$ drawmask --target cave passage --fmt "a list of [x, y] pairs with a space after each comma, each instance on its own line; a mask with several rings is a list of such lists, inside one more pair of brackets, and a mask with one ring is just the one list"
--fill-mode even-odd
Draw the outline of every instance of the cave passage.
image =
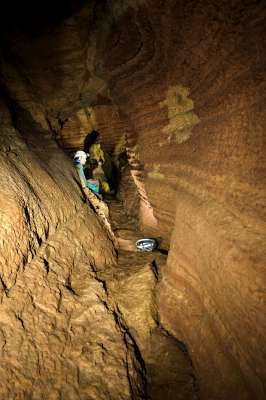
[[[266, 129], [266, 11], [264, 2], [255, 0], [241, 1], [165, 0], [94, 0], [40, 1], [33, 6], [14, 0], [1, 4], [0, 21], [0, 383], [0, 398], [10, 400], [143, 400], [264, 400], [266, 396], [266, 319], [265, 315], [266, 203], [265, 135]], [[101, 179], [106, 191], [103, 199], [84, 189], [73, 162], [73, 156], [78, 149], [93, 154], [90, 168], [84, 169], [87, 179]], [[139, 252], [135, 242], [144, 237], [157, 239], [159, 246], [152, 252]]]

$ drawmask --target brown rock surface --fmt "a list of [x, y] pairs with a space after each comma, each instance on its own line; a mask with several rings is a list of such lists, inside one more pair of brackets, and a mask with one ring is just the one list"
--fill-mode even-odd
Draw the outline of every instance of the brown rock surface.
[[82, 109], [78, 111], [65, 122], [59, 136], [60, 143], [65, 148], [71, 150], [75, 150], [78, 148], [83, 148], [85, 137], [94, 129], [100, 132], [100, 139], [103, 144], [106, 151], [111, 154], [115, 153], [115, 149], [123, 140], [124, 130], [125, 130], [117, 109], [111, 105], [98, 105], [96, 106]]
[[[1, 133], [0, 173], [2, 182], [0, 202], [1, 206], [1, 307], [0, 318], [1, 326], [0, 397], [7, 399], [72, 399], [159, 399], [166, 394], [168, 399], [198, 399], [190, 359], [174, 338], [158, 326], [155, 293], [158, 278], [153, 254], [136, 254], [132, 247], [135, 239], [140, 237], [133, 221], [129, 222], [119, 203], [112, 203], [112, 211], [117, 204], [115, 221], [112, 213], [114, 231], [126, 241], [131, 243], [130, 251], [121, 250], [117, 264], [112, 239], [102, 220], [84, 201], [72, 163], [44, 131], [22, 113], [17, 120], [23, 128], [22, 135], [10, 125], [11, 119], [6, 109], [1, 106], [1, 114], [4, 122]], [[165, 263], [165, 258], [158, 253], [156, 257], [158, 265]], [[125, 230], [124, 226], [130, 226], [131, 230]], [[154, 352], [155, 345], [159, 350]]]
[[[103, 132], [103, 143], [112, 148], [124, 134], [130, 167], [122, 177], [120, 195], [133, 215], [138, 215], [143, 232], [162, 237], [162, 247], [170, 250], [166, 268], [161, 269], [162, 277], [157, 295], [161, 323], [172, 334], [187, 345], [199, 381], [201, 397], [205, 399], [264, 399], [266, 391], [265, 286], [265, 188], [266, 70], [265, 47], [265, 4], [261, 1], [189, 1], [120, 0], [108, 2], [106, 8], [94, 1], [88, 2], [66, 18], [36, 36], [14, 31], [5, 40], [1, 55], [1, 80], [9, 97], [31, 114], [32, 119], [45, 129], [50, 128], [57, 137], [73, 134], [67, 148], [74, 148], [90, 125], [84, 116], [88, 107], [98, 111], [98, 121]], [[48, 229], [53, 235], [57, 226], [71, 217], [81, 202], [77, 191], [72, 195], [74, 182], [70, 172], [66, 172], [68, 177], [62, 177], [61, 161], [52, 156], [48, 160], [41, 149], [34, 151], [34, 173], [28, 172], [28, 155], [17, 156], [11, 145], [15, 134], [10, 130], [8, 142], [3, 143], [2, 199], [10, 198], [9, 203], [2, 201], [3, 238], [10, 238], [5, 245], [8, 259], [1, 273], [4, 293], [16, 284], [25, 265], [36, 254], [41, 242], [46, 240]], [[26, 145], [20, 140], [19, 148], [24, 149], [34, 144], [34, 138], [29, 138]], [[135, 190], [132, 179], [138, 191], [139, 201], [134, 208]], [[147, 267], [145, 280], [153, 276]], [[61, 203], [54, 216], [54, 204]], [[17, 182], [13, 193], [11, 188]]]
[[1, 129], [1, 149], [0, 158], [1, 192], [0, 198], [1, 228], [0, 234], [1, 240], [1, 308], [0, 317], [1, 325], [0, 346], [1, 350], [0, 373], [0, 397], [4, 399], [94, 399], [123, 399], [132, 398], [132, 389], [141, 394], [142, 381], [136, 369], [138, 362], [135, 358], [130, 341], [125, 339], [108, 304], [106, 290], [97, 276], [97, 271], [108, 267], [115, 262], [113, 245], [93, 212], [84, 204], [71, 162], [51, 140], [33, 131], [34, 135], [28, 134], [26, 141], [14, 128], [8, 126], [8, 117]]
[[[129, 333], [136, 344], [145, 365], [146, 391], [146, 398], [157, 400], [164, 398], [169, 400], [186, 399], [198, 399], [198, 390], [192, 365], [183, 345], [161, 327], [155, 298], [157, 285], [167, 258], [159, 252], [143, 253], [138, 251], [133, 247], [136, 238], [141, 237], [141, 233], [136, 228], [133, 221], [128, 220], [121, 202], [113, 202], [110, 206], [111, 222], [118, 239], [119, 250], [117, 266], [101, 271], [99, 275], [106, 285], [108, 292], [111, 297], [122, 325], [127, 327]], [[122, 228], [126, 222], [128, 229], [116, 229], [120, 226]]]
[[[183, 2], [177, 6], [174, 1], [151, 9], [146, 3], [133, 16], [129, 13], [122, 15], [117, 27], [124, 39], [124, 51], [116, 45], [115, 55], [112, 59], [113, 47], [106, 56], [106, 62], [113, 75], [113, 98], [119, 103], [121, 112], [127, 117], [132, 130], [128, 137], [132, 142], [135, 161], [131, 165], [138, 175], [136, 182], [141, 192], [144, 213], [141, 217], [143, 227], [151, 226], [164, 240], [165, 247], [170, 244], [170, 254], [167, 267], [163, 272], [163, 280], [158, 294], [160, 315], [164, 326], [187, 344], [200, 381], [201, 397], [208, 399], [263, 399], [265, 395], [265, 297], [265, 179], [265, 104], [266, 67], [265, 58], [265, 9], [262, 4], [249, 3], [243, 7], [242, 2], [225, 2], [222, 6], [197, 2]], [[153, 224], [146, 220], [151, 205], [155, 220]], [[137, 41], [140, 49], [136, 55]], [[134, 41], [135, 47], [130, 45]]]

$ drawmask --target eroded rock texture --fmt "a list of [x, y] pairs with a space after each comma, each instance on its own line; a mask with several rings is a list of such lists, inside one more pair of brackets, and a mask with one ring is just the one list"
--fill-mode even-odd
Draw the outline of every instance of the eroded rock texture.
[[[83, 2], [44, 29], [30, 30], [20, 26], [20, 31], [10, 29], [3, 41], [1, 56], [1, 81], [9, 97], [43, 129], [50, 130], [59, 142], [69, 149], [79, 147], [88, 130], [95, 128], [102, 130], [102, 140], [110, 152], [114, 152], [118, 142], [124, 143], [131, 169], [126, 168], [121, 183], [121, 197], [134, 215], [139, 217], [140, 226], [145, 233], [161, 237], [163, 247], [170, 250], [157, 295], [161, 324], [173, 335], [187, 345], [199, 382], [201, 398], [207, 399], [264, 399], [266, 391], [265, 348], [265, 179], [265, 120], [266, 59], [265, 4], [261, 1], [181, 1], [127, 0], [129, 1]], [[11, 270], [3, 269], [3, 287], [7, 292], [17, 279], [29, 254], [35, 251], [46, 234], [48, 216], [36, 211], [39, 195], [45, 197], [42, 190], [42, 173], [36, 168], [36, 177], [40, 190], [29, 211], [25, 213], [23, 203], [19, 196], [4, 205], [16, 224], [24, 218], [23, 234], [15, 233], [12, 237], [21, 243], [18, 252], [13, 244]], [[57, 213], [65, 221], [64, 204], [74, 204], [67, 211], [70, 216], [76, 200], [63, 188], [63, 195], [55, 189], [62, 202]], [[16, 165], [18, 157], [8, 149], [4, 165], [7, 169]], [[26, 169], [23, 163], [23, 169], [14, 170], [12, 179], [19, 182]], [[22, 192], [31, 199], [23, 183], [19, 183], [18, 193]], [[10, 183], [4, 174], [6, 191], [10, 193]], [[135, 207], [136, 192], [140, 198]], [[17, 112], [16, 124], [21, 127]], [[60, 186], [61, 174], [57, 179]]]
[[71, 162], [51, 140], [34, 131], [34, 135], [28, 134], [26, 139], [11, 127], [7, 111], [3, 110], [1, 117], [7, 122], [1, 126], [0, 172], [1, 176], [1, 311], [0, 346], [1, 350], [0, 373], [1, 380], [0, 397], [4, 399], [96, 399], [131, 399], [132, 391], [141, 394], [142, 383], [138, 379], [137, 364], [131, 342], [121, 331], [114, 314], [110, 308], [105, 287], [97, 275], [97, 271], [110, 267], [115, 261], [114, 247], [101, 223], [83, 201]]
[[[114, 81], [113, 93], [130, 122], [131, 130], [128, 135], [136, 146], [135, 156], [143, 167], [143, 173], [136, 183], [141, 184], [144, 212], [141, 216], [143, 225], [149, 225], [170, 242], [170, 254], [158, 295], [162, 324], [187, 344], [199, 378], [202, 397], [208, 399], [248, 399], [265, 397], [265, 293], [265, 167], [265, 10], [263, 5], [250, 2], [243, 7], [242, 2], [226, 2], [220, 6], [202, 2], [168, 2], [166, 7], [146, 8], [122, 16], [118, 27], [126, 43], [127, 57], [116, 43], [107, 56]], [[151, 205], [155, 222], [151, 217], [146, 221]], [[135, 47], [128, 45], [134, 41]], [[113, 50], [117, 56], [112, 58]]]

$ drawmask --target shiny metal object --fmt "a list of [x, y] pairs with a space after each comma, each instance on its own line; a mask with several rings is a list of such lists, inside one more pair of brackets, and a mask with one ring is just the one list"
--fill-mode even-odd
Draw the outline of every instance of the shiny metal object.
[[155, 250], [158, 244], [156, 240], [151, 238], [142, 238], [144, 239], [139, 239], [136, 243], [136, 247], [141, 251], [145, 252], [149, 252]]

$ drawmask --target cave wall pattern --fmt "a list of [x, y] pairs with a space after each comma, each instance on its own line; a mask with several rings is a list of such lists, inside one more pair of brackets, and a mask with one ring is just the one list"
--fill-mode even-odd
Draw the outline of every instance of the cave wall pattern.
[[[89, 125], [86, 112], [88, 108], [98, 115], [97, 121], [108, 119], [110, 127], [102, 129], [125, 137], [131, 173], [140, 196], [139, 220], [143, 231], [162, 238], [162, 246], [170, 250], [157, 295], [161, 322], [166, 329], [187, 345], [198, 376], [202, 399], [263, 399], [265, 395], [265, 275], [263, 267], [265, 258], [265, 143], [266, 113], [265, 5], [260, 1], [225, 1], [221, 3], [209, 1], [144, 1], [108, 2], [106, 7], [96, 7], [95, 2], [86, 3], [75, 14], [33, 40], [14, 34], [9, 39], [9, 53], [5, 50], [1, 57], [2, 80], [10, 97], [31, 114], [34, 121], [44, 128], [51, 129], [56, 137], [62, 140], [73, 122], [73, 137], [70, 148], [80, 145], [81, 137]], [[107, 146], [113, 145], [111, 139], [103, 139]]]

